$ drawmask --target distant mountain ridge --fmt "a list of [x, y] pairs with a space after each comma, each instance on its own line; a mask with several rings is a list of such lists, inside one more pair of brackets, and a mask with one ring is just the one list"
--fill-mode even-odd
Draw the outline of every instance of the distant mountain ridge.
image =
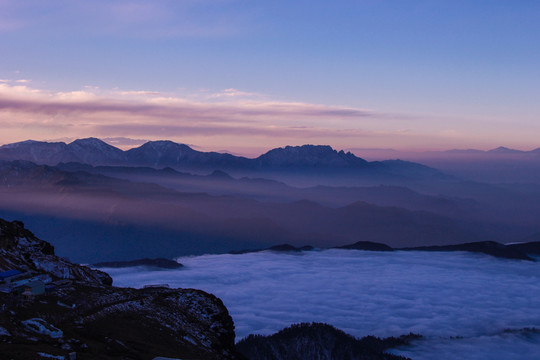
[[495, 148], [487, 150], [472, 149], [454, 149], [442, 151], [427, 151], [423, 154], [443, 154], [447, 153], [462, 154], [496, 154], [503, 155], [507, 154], [511, 155], [530, 154], [540, 154], [540, 148], [536, 148], [532, 150], [523, 150], [515, 149], [503, 146], [500, 146]]
[[378, 176], [394, 176], [403, 177], [430, 176], [445, 177], [439, 171], [420, 164], [404, 161], [379, 161], [369, 162], [356, 156], [350, 152], [338, 151], [327, 145], [315, 145], [289, 146], [273, 149], [255, 159], [223, 153], [197, 151], [186, 145], [167, 141], [150, 141], [138, 147], [124, 151], [95, 138], [77, 139], [69, 144], [61, 142], [44, 142], [31, 140], [0, 146], [0, 160], [23, 160], [46, 165], [56, 165], [60, 163], [76, 162], [96, 166], [108, 165], [145, 166], [156, 168], [170, 167], [184, 171], [201, 172], [208, 172], [216, 170], [242, 171], [247, 173], [270, 172], [318, 172], [326, 175], [325, 170], [355, 173], [361, 172], [366, 174]]
[[[472, 241], [485, 239], [483, 227], [475, 223], [464, 223], [443, 214], [372, 205], [352, 198], [353, 203], [335, 208], [321, 205], [313, 201], [304, 200], [289, 202], [263, 202], [244, 197], [211, 195], [203, 192], [184, 192], [160, 186], [150, 182], [136, 182], [78, 170], [71, 172], [59, 168], [22, 161], [0, 161], [0, 211], [6, 218], [20, 218], [33, 226], [42, 236], [49, 237], [52, 224], [67, 229], [53, 243], [63, 255], [87, 263], [148, 257], [166, 257], [173, 253], [178, 256], [204, 252], [224, 252], [232, 250], [267, 247], [286, 242], [298, 247], [308, 242], [316, 246], [328, 246], [363, 240], [386, 242], [394, 246], [442, 245], [464, 240]], [[284, 188], [277, 184], [276, 191]], [[247, 180], [239, 184], [251, 183]], [[164, 170], [153, 170], [160, 173]]]
[[540, 180], [540, 148], [529, 150], [519, 150], [501, 146], [487, 151], [474, 149], [456, 149], [444, 151], [433, 151], [396, 154], [412, 161], [417, 161], [450, 174], [476, 181], [490, 183], [533, 183], [538, 184]]
[[79, 139], [67, 144], [63, 142], [45, 142], [29, 140], [0, 146], [0, 159], [5, 160], [24, 160], [47, 165], [55, 165], [61, 162], [76, 162], [96, 164], [119, 164], [125, 162], [125, 156], [123, 151], [100, 140], [95, 138], [87, 138], [85, 139]]

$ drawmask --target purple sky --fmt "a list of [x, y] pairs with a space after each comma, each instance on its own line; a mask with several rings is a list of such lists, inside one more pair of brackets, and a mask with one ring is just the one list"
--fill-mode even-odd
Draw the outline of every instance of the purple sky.
[[317, 2], [300, 0], [293, 4], [279, 0], [265, 3], [243, 0], [86, 1], [0, 1], [0, 144], [24, 140], [65, 140], [83, 137], [128, 138], [116, 145], [133, 146], [136, 140], [170, 139], [208, 150], [226, 150], [254, 156], [272, 147], [310, 143], [328, 144], [338, 148], [392, 148], [402, 150], [432, 150], [456, 148], [490, 149], [501, 145], [529, 150], [540, 146], [540, 5], [533, 1], [508, 2], [504, 1], [351, 1]]

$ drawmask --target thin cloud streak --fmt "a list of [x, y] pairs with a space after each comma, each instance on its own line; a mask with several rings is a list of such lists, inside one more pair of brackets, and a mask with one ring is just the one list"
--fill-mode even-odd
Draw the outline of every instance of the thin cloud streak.
[[245, 126], [241, 127], [223, 126], [216, 125], [212, 126], [176, 125], [167, 125], [163, 126], [159, 125], [133, 124], [124, 124], [120, 125], [99, 125], [94, 128], [100, 134], [126, 134], [141, 136], [164, 136], [180, 133], [184, 135], [200, 135], [204, 136], [227, 135], [251, 135], [271, 137], [297, 137], [305, 139], [330, 137], [328, 136], [347, 138], [381, 136], [373, 132], [364, 131], [352, 129], [346, 130], [341, 130], [321, 128], [295, 127], [255, 127]]
[[99, 137], [135, 137], [153, 140], [166, 139], [186, 143], [194, 143], [208, 150], [227, 148], [237, 152], [244, 152], [249, 149], [250, 156], [273, 147], [311, 143], [324, 143], [338, 148], [363, 146], [371, 147], [390, 146], [400, 148], [432, 148], [445, 146], [456, 147], [458, 141], [469, 141], [468, 136], [448, 132], [437, 127], [425, 128], [425, 119], [416, 120], [406, 115], [355, 108], [273, 100], [264, 95], [230, 88], [219, 92], [204, 90], [182, 95], [146, 90], [101, 89], [97, 87], [85, 87], [81, 90], [58, 92], [34, 88], [27, 82], [22, 83], [11, 80], [0, 82], [0, 143], [8, 143], [30, 139], [41, 140], [60, 137], [77, 138], [92, 136]]
[[261, 95], [229, 88], [205, 101], [151, 91], [119, 91], [107, 92], [96, 88], [67, 92], [53, 92], [32, 88], [27, 85], [16, 85], [6, 82], [0, 84], [0, 125], [6, 130], [26, 129], [28, 134], [32, 132], [55, 131], [61, 136], [75, 137], [94, 136], [110, 137], [115, 136], [128, 137], [132, 136], [155, 137], [194, 136], [253, 136], [310, 139], [323, 139], [329, 137], [345, 138], [375, 136], [373, 131], [332, 127], [336, 121], [356, 123], [358, 119], [376, 118], [376, 114], [367, 110], [296, 102], [284, 102], [250, 99]]
[[[140, 101], [121, 99], [113, 99], [101, 98], [88, 91], [78, 91], [66, 93], [58, 93], [40, 97], [30, 96], [44, 93], [25, 87], [11, 87], [0, 84], [0, 110], [8, 110], [33, 114], [61, 115], [82, 114], [121, 113], [128, 115], [171, 118], [175, 119], [186, 118], [201, 120], [217, 119], [222, 120], [238, 120], [242, 118], [295, 116], [306, 117], [328, 117], [353, 118], [373, 116], [371, 112], [362, 109], [346, 108], [291, 102], [262, 102], [248, 101], [232, 103], [209, 103], [197, 102], [179, 98], [153, 98]], [[156, 93], [144, 92], [123, 92], [124, 95], [133, 95], [141, 96], [147, 94], [152, 95]], [[8, 96], [5, 90], [18, 90], [23, 96]]]

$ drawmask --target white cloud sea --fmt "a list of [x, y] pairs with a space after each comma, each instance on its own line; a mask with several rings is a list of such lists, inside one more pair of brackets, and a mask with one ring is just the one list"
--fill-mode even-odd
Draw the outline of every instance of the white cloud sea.
[[[237, 340], [251, 333], [271, 334], [293, 323], [318, 321], [329, 323], [357, 337], [368, 335], [395, 336], [412, 332], [424, 335], [426, 339], [398, 352], [414, 359], [513, 359], [537, 359], [540, 352], [540, 333], [504, 333], [504, 329], [540, 328], [540, 262], [499, 259], [481, 254], [416, 252], [370, 252], [351, 250], [325, 250], [295, 254], [265, 252], [237, 255], [209, 255], [179, 258], [185, 268], [179, 270], [149, 271], [144, 268], [104, 269], [113, 277], [115, 286], [141, 287], [146, 284], [167, 283], [172, 287], [197, 288], [214, 294], [223, 300], [235, 322]], [[449, 339], [458, 336], [464, 339]]]

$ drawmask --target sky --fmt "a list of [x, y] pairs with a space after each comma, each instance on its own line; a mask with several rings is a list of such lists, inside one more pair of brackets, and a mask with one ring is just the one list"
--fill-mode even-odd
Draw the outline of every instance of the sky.
[[69, 140], [90, 136], [116, 139], [116, 145], [129, 147], [146, 140], [170, 139], [206, 150], [224, 150], [252, 156], [281, 145], [328, 144], [336, 148], [391, 148], [401, 150], [438, 150], [456, 148], [490, 149], [502, 145], [526, 150], [539, 147], [540, 107], [540, 3], [532, 0], [509, 1], [375, 0], [333, 1], [177, 0], [134, 1], [0, 0], [0, 144], [26, 140]]

